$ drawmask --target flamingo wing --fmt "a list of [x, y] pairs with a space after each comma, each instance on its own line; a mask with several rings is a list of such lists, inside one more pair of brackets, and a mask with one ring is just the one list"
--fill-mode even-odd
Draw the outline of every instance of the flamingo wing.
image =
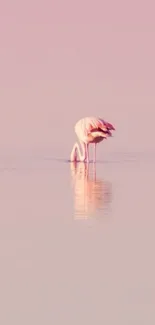
[[111, 124], [107, 122], [101, 118], [93, 117], [87, 117], [78, 121], [75, 126], [75, 131], [78, 136], [81, 140], [88, 136], [90, 133], [101, 132], [110, 136], [111, 134], [110, 130], [115, 130], [112, 124]]

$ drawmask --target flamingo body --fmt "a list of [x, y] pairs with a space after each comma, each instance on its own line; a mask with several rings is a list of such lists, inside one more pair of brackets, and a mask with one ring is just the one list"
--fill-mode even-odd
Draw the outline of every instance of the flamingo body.
[[81, 154], [80, 148], [78, 143], [75, 143], [72, 150], [71, 155], [71, 161], [77, 161], [77, 156], [79, 156], [79, 160], [85, 162], [85, 161], [89, 162], [89, 144], [94, 143], [94, 163], [96, 160], [96, 144], [99, 143], [108, 137], [112, 136], [111, 130], [115, 130], [115, 129], [112, 124], [111, 124], [100, 118], [96, 117], [87, 117], [80, 119], [75, 125], [75, 132], [78, 138], [81, 145], [82, 152]]

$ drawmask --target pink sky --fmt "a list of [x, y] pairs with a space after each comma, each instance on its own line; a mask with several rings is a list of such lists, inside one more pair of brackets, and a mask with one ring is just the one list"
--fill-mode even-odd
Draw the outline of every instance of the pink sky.
[[[73, 127], [77, 119], [89, 115], [99, 115], [115, 124], [117, 131], [114, 139], [110, 139], [106, 150], [121, 150], [127, 147], [133, 150], [141, 150], [145, 147], [151, 148], [154, 143], [155, 91], [155, 21], [154, 17], [155, 7], [154, 1], [93, 1], [43, 1], [29, 0], [25, 2], [14, 0], [1, 3], [0, 18], [1, 35], [0, 50], [0, 89], [1, 93], [0, 100], [1, 113], [0, 126], [0, 144], [3, 148], [40, 147], [46, 146], [62, 148], [67, 155], [75, 139]], [[60, 137], [63, 132], [63, 139]]]

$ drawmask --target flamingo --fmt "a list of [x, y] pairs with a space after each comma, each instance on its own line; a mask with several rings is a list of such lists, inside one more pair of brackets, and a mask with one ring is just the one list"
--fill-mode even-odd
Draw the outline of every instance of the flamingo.
[[96, 145], [108, 137], [112, 136], [111, 130], [115, 130], [114, 126], [108, 122], [98, 117], [87, 117], [80, 119], [75, 125], [75, 132], [79, 140], [81, 147], [81, 151], [79, 145], [76, 141], [71, 152], [70, 159], [72, 161], [77, 161], [77, 156], [79, 156], [79, 161], [84, 162], [89, 162], [89, 144], [93, 143], [94, 144], [94, 148], [93, 161], [96, 162]]

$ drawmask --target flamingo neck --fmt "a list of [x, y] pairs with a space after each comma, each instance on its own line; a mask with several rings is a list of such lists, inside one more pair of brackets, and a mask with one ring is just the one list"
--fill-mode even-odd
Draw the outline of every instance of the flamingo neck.
[[77, 161], [78, 156], [80, 158], [78, 159], [82, 162], [85, 161], [86, 157], [86, 149], [85, 144], [81, 142], [80, 145], [81, 145], [81, 149], [80, 151], [80, 147], [78, 143], [76, 142], [73, 147], [71, 154], [71, 161]]

